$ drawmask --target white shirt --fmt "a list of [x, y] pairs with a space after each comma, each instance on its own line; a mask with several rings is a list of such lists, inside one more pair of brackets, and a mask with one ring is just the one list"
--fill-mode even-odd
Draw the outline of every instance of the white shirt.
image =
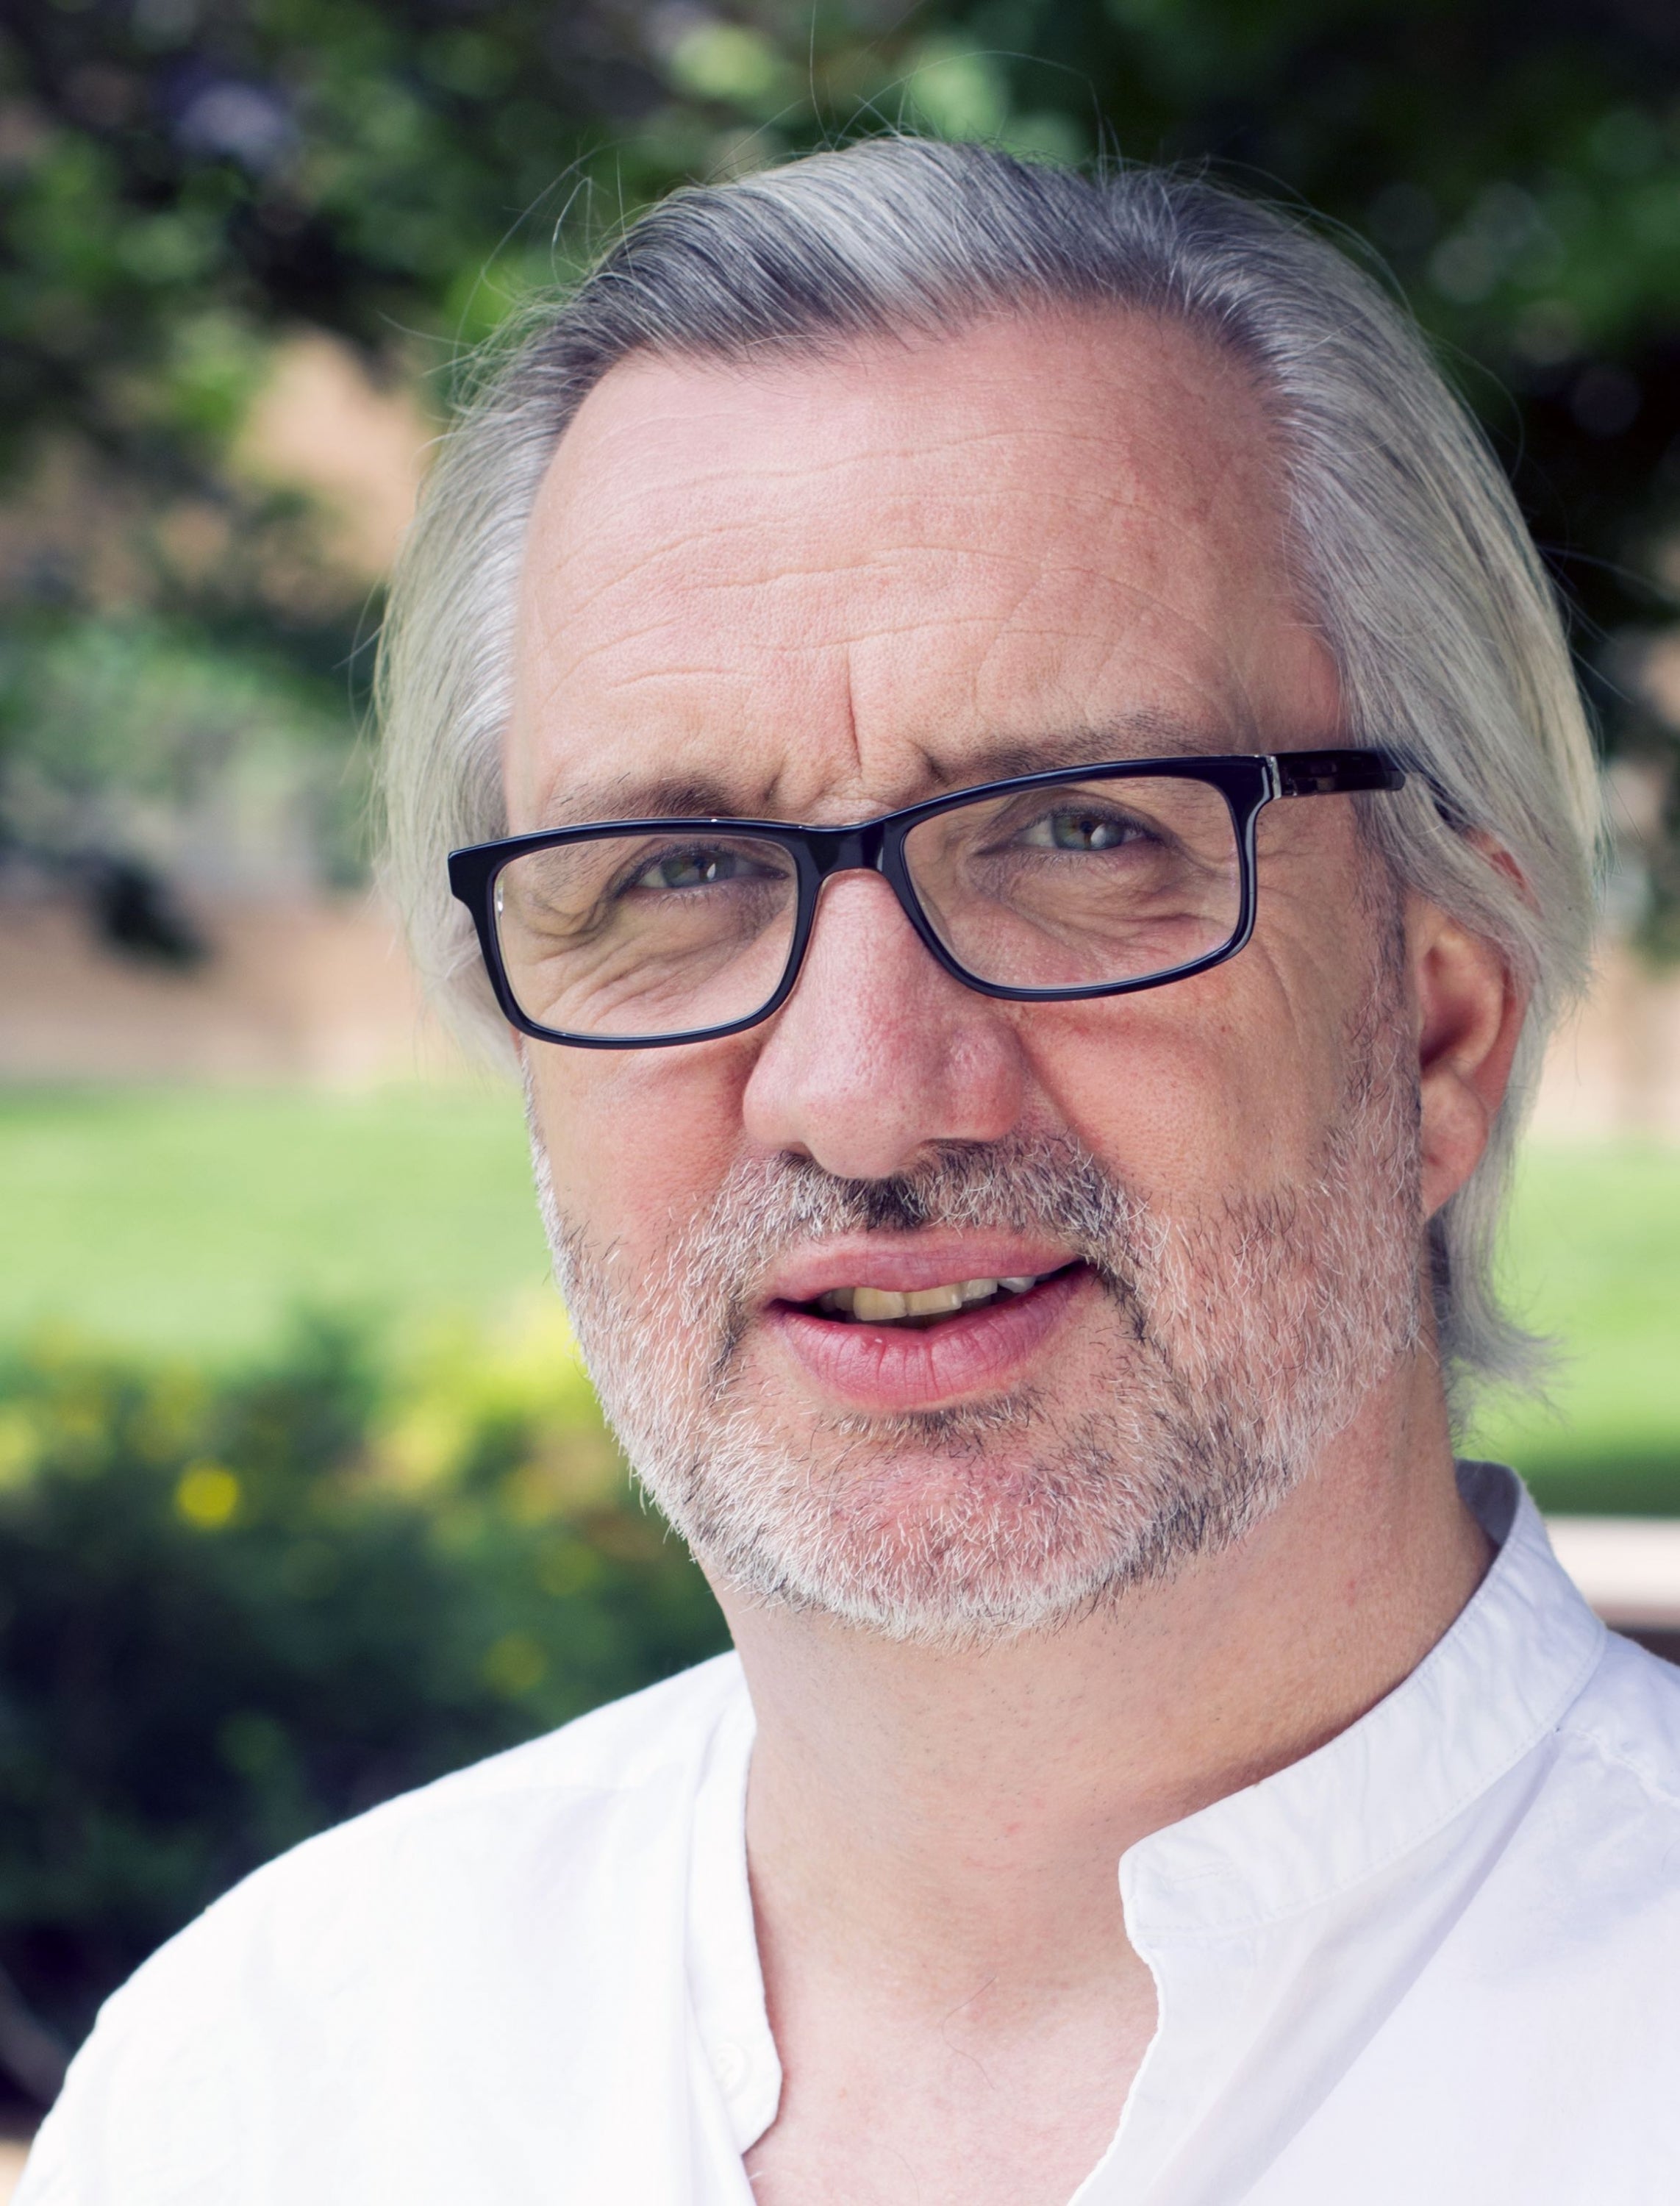
[[[1159, 1986], [1159, 2024], [1105, 2158], [1076, 2193], [1086, 2206], [1674, 2206], [1680, 2198], [1680, 1673], [1606, 1633], [1556, 1564], [1534, 1508], [1507, 1472], [1467, 1465], [1460, 1480], [1501, 1552], [1475, 1597], [1427, 1660], [1374, 1710], [1311, 1756], [1132, 1847], [1117, 1866], [1128, 1931]], [[109, 2004], [31, 2158], [17, 2206], [751, 2206], [742, 2155], [774, 2119], [781, 2076], [765, 2012], [745, 1868], [742, 1810], [754, 1719], [736, 1660], [728, 1656], [342, 1826], [259, 1871], [163, 1950]]]

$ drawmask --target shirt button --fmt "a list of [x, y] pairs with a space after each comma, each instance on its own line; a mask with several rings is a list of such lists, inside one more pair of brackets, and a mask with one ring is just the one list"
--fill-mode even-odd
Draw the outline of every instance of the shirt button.
[[748, 2054], [739, 2044], [730, 2041], [721, 2041], [713, 2047], [712, 2058], [714, 2075], [720, 2088], [728, 2097], [736, 2096], [748, 2082], [750, 2072], [750, 2062]]

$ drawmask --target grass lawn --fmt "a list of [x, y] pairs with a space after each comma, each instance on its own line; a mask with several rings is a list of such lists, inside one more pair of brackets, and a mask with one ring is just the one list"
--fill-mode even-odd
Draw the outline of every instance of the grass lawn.
[[0, 1338], [57, 1322], [110, 1343], [220, 1358], [263, 1349], [297, 1305], [356, 1312], [383, 1323], [460, 1315], [489, 1326], [546, 1291], [547, 1255], [536, 1217], [517, 1092], [488, 1082], [394, 1088], [363, 1095], [188, 1089], [0, 1093], [0, 1212], [7, 1259], [0, 1267]]
[[1561, 1352], [1552, 1392], [1552, 1414], [1541, 1407], [1491, 1404], [1473, 1439], [1479, 1451], [1516, 1464], [1546, 1506], [1570, 1511], [1680, 1514], [1680, 1148], [1629, 1146], [1536, 1150], [1523, 1160], [1504, 1266], [1511, 1303], [1530, 1325], [1556, 1339]]
[[[365, 1096], [210, 1091], [0, 1092], [0, 1210], [7, 1260], [0, 1267], [0, 1339], [53, 1323], [140, 1350], [225, 1358], [261, 1350], [298, 1304], [358, 1312], [400, 1327], [461, 1316], [491, 1330], [545, 1299], [547, 1262], [533, 1206], [517, 1098], [489, 1083], [392, 1088]], [[1552, 1507], [1680, 1512], [1680, 1149], [1545, 1150], [1530, 1154], [1522, 1174], [1507, 1258], [1513, 1297], [1532, 1322], [1560, 1338], [1567, 1355], [1553, 1393], [1557, 1414], [1492, 1405], [1474, 1436], [1477, 1449], [1516, 1461]]]

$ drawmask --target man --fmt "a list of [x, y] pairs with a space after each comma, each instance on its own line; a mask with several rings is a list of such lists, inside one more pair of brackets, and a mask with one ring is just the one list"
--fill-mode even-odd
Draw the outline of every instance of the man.
[[443, 993], [515, 1039], [558, 1273], [590, 1368], [640, 1476], [712, 1576], [739, 1653], [326, 1835], [253, 1878], [154, 1960], [110, 2006], [37, 2150], [27, 2206], [295, 2201], [999, 2206], [1651, 2202], [1680, 2187], [1680, 1692], [1671, 1672], [1605, 1633], [1570, 1589], [1510, 1474], [1452, 1460], [1451, 1402], [1523, 1362], [1488, 1283], [1501, 1185], [1544, 1028], [1582, 971], [1594, 829], [1590, 754], [1555, 613], [1504, 483], [1412, 337], [1367, 281], [1308, 233], [1197, 183], [1128, 170], [1099, 185], [971, 149], [895, 141], [674, 200], [632, 230], [492, 380], [442, 458], [396, 595], [384, 671], [395, 865], [421, 957]]

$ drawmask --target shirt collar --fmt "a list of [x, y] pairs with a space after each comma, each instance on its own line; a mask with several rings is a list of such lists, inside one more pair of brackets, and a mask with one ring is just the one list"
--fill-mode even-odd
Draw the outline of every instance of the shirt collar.
[[[1498, 1465], [1461, 1464], [1460, 1491], [1499, 1552], [1474, 1596], [1425, 1661], [1375, 1708], [1317, 1752], [1131, 1847], [1119, 1865], [1129, 1935], [1145, 1954], [1241, 1935], [1326, 1901], [1422, 1844], [1492, 1786], [1560, 1721], [1600, 1660], [1606, 1632], [1553, 1556], [1540, 1515], [1514, 1474]], [[707, 2083], [735, 2153], [744, 2153], [774, 2119], [783, 2078], [765, 2009], [744, 1850], [744, 1792], [755, 1725], [738, 1668], [736, 1690], [710, 1745], [694, 1806], [687, 1959], [689, 1992]]]
[[1321, 1902], [1422, 1843], [1512, 1768], [1558, 1721], [1586, 1683], [1601, 1654], [1606, 1631], [1555, 1559], [1537, 1509], [1512, 1472], [1498, 1464], [1461, 1464], [1459, 1489], [1499, 1551], [1475, 1595], [1427, 1659], [1377, 1706], [1320, 1750], [1136, 1844], [1123, 1857], [1119, 1875], [1129, 1935], [1140, 1949], [1167, 1941], [1231, 1935]]

